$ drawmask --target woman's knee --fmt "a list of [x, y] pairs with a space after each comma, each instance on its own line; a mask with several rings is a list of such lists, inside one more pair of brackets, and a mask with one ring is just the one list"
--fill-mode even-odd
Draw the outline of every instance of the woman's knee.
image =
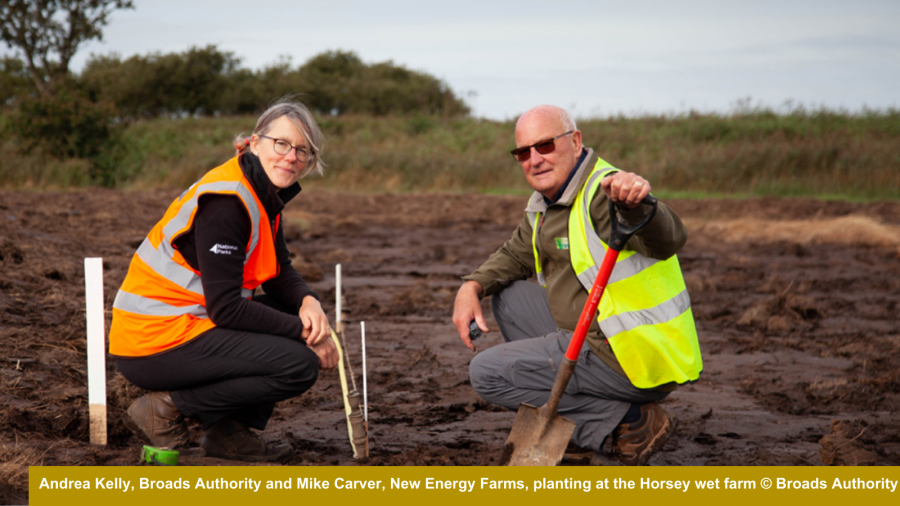
[[307, 346], [303, 346], [287, 356], [285, 361], [285, 368], [276, 375], [276, 378], [283, 383], [285, 389], [294, 392], [298, 395], [306, 391], [314, 385], [318, 378], [319, 370], [319, 364], [318, 357]]

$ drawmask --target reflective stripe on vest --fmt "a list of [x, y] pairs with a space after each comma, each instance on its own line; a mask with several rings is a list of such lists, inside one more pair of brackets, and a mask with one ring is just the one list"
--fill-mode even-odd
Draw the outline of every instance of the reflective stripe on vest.
[[[217, 193], [222, 192], [237, 193], [245, 204], [250, 215], [252, 226], [249, 248], [246, 252], [243, 263], [246, 265], [259, 240], [260, 228], [260, 211], [252, 194], [240, 182], [216, 182], [197, 186], [191, 199], [184, 203], [179, 212], [162, 230], [164, 236], [158, 248], [154, 247], [149, 237], [144, 240], [135, 254], [149, 267], [162, 277], [189, 291], [202, 296], [203, 292], [201, 278], [192, 270], [174, 261], [175, 251], [171, 244], [174, 235], [187, 228], [196, 209], [199, 196], [206, 193]], [[254, 291], [242, 287], [241, 297], [250, 297]]]
[[[535, 261], [535, 273], [540, 286], [546, 288], [546, 282], [542, 270], [542, 265], [537, 247], [537, 237], [542, 213], [538, 212], [527, 212], [528, 220], [533, 225], [532, 238], [532, 242]], [[598, 167], [607, 167], [611, 169], [601, 174], [604, 175], [615, 170], [606, 162], [598, 157], [594, 170], [595, 172]], [[593, 275], [586, 286], [589, 292], [597, 275], [599, 272], [599, 266], [591, 266]], [[584, 273], [578, 277], [584, 286], [582, 275], [588, 276], [588, 273]], [[612, 276], [616, 276], [615, 269]], [[591, 182], [594, 174], [592, 171]], [[589, 217], [589, 205], [587, 211]], [[610, 282], [613, 281], [611, 276]]]
[[[546, 288], [546, 282], [543, 273], [538, 251], [536, 247], [533, 247], [535, 262], [535, 270], [537, 279], [540, 286]], [[527, 213], [529, 220], [533, 225], [532, 242], [534, 246], [536, 244], [537, 234], [539, 226], [539, 220], [542, 213], [536, 212]]]
[[[651, 388], [671, 382], [682, 383], [696, 380], [702, 370], [702, 363], [696, 331], [690, 307], [690, 300], [676, 255], [662, 262], [630, 250], [620, 253], [598, 309], [598, 323], [623, 369], [633, 384], [640, 388]], [[579, 281], [588, 292], [592, 287], [608, 247], [596, 232], [590, 214], [590, 204], [600, 187], [600, 180], [608, 174], [618, 170], [599, 158], [597, 163], [570, 210], [568, 232], [570, 261]], [[533, 245], [537, 262], [536, 234], [533, 234]]]
[[184, 306], [175, 306], [153, 299], [119, 290], [116, 297], [114, 305], [115, 308], [137, 314], [155, 316], [177, 316], [190, 315], [199, 318], [208, 318], [206, 308], [202, 305], [196, 304]]
[[153, 354], [181, 344], [214, 327], [207, 314], [200, 273], [189, 266], [172, 242], [191, 229], [201, 194], [214, 194], [236, 195], [246, 208], [251, 222], [251, 236], [244, 248], [244, 278], [241, 297], [251, 297], [255, 287], [276, 275], [278, 267], [274, 251], [274, 231], [269, 228], [269, 219], [241, 170], [238, 159], [234, 158], [225, 164], [209, 172], [171, 204], [165, 215], [140, 245], [134, 256], [127, 276], [116, 297], [113, 307], [113, 323], [110, 329], [110, 353], [121, 356], [143, 356]]
[[238, 194], [248, 210], [252, 227], [250, 243], [245, 258], [245, 265], [259, 240], [259, 227], [261, 214], [253, 194], [241, 182], [231, 181], [223, 181], [221, 182], [207, 183], [202, 185], [195, 183], [196, 188], [189, 188], [187, 192], [194, 191], [191, 199], [183, 204], [178, 214], [163, 227], [163, 233], [166, 239], [165, 243], [171, 243], [175, 235], [187, 228], [192, 220], [198, 202], [199, 196], [205, 193], [234, 193]]

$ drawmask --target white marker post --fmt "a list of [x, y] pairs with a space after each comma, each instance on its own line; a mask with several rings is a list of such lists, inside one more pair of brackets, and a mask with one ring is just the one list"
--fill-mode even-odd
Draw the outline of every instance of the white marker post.
[[367, 400], [367, 384], [366, 361], [365, 325], [365, 322], [360, 322], [361, 327], [362, 361], [363, 392], [364, 414], [366, 441], [365, 453], [367, 458], [369, 457], [368, 438], [368, 426], [367, 409], [368, 405]]
[[106, 399], [105, 342], [105, 328], [103, 286], [103, 273], [102, 258], [84, 258], [85, 274], [86, 319], [87, 333], [87, 357], [90, 433], [90, 440], [91, 444], [107, 445], [107, 410]]
[[335, 322], [335, 331], [340, 334], [342, 330], [341, 312], [342, 312], [341, 302], [342, 296], [341, 283], [342, 285], [341, 276], [341, 264], [336, 264], [335, 272], [336, 282], [336, 302], [335, 309], [336, 313]]

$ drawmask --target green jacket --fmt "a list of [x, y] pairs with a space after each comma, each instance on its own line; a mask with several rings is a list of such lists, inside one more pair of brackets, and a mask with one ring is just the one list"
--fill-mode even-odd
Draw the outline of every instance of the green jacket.
[[[571, 206], [597, 161], [597, 157], [589, 147], [584, 162], [576, 168], [576, 174], [558, 201], [547, 207], [541, 193], [533, 193], [525, 212], [544, 212], [544, 222], [538, 232], [537, 245], [545, 278], [551, 313], [560, 329], [574, 331], [588, 295], [576, 276], [571, 264], [567, 248], [568, 240], [568, 220]], [[534, 275], [534, 255], [532, 247], [532, 225], [525, 214], [509, 240], [474, 272], [462, 279], [476, 281], [483, 287], [485, 296], [495, 293], [513, 281], [527, 279]], [[629, 240], [624, 250], [635, 250], [645, 256], [662, 260], [678, 253], [687, 240], [687, 231], [678, 215], [661, 201], [654, 219]], [[627, 377], [601, 332], [595, 319], [586, 339], [589, 345], [597, 356], [620, 374]], [[599, 236], [607, 240], [611, 231], [607, 196], [600, 190], [591, 203], [591, 216]], [[643, 210], [639, 208], [622, 214], [627, 221], [638, 221], [643, 218]]]

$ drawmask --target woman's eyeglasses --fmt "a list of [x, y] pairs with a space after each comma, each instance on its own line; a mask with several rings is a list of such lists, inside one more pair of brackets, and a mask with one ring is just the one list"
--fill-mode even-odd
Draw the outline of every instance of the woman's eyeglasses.
[[292, 150], [296, 150], [296, 156], [298, 160], [309, 161], [315, 153], [304, 146], [299, 146], [295, 147], [285, 140], [271, 137], [264, 135], [259, 135], [259, 137], [273, 140], [274, 144], [273, 148], [276, 153], [283, 156], [287, 156]]

